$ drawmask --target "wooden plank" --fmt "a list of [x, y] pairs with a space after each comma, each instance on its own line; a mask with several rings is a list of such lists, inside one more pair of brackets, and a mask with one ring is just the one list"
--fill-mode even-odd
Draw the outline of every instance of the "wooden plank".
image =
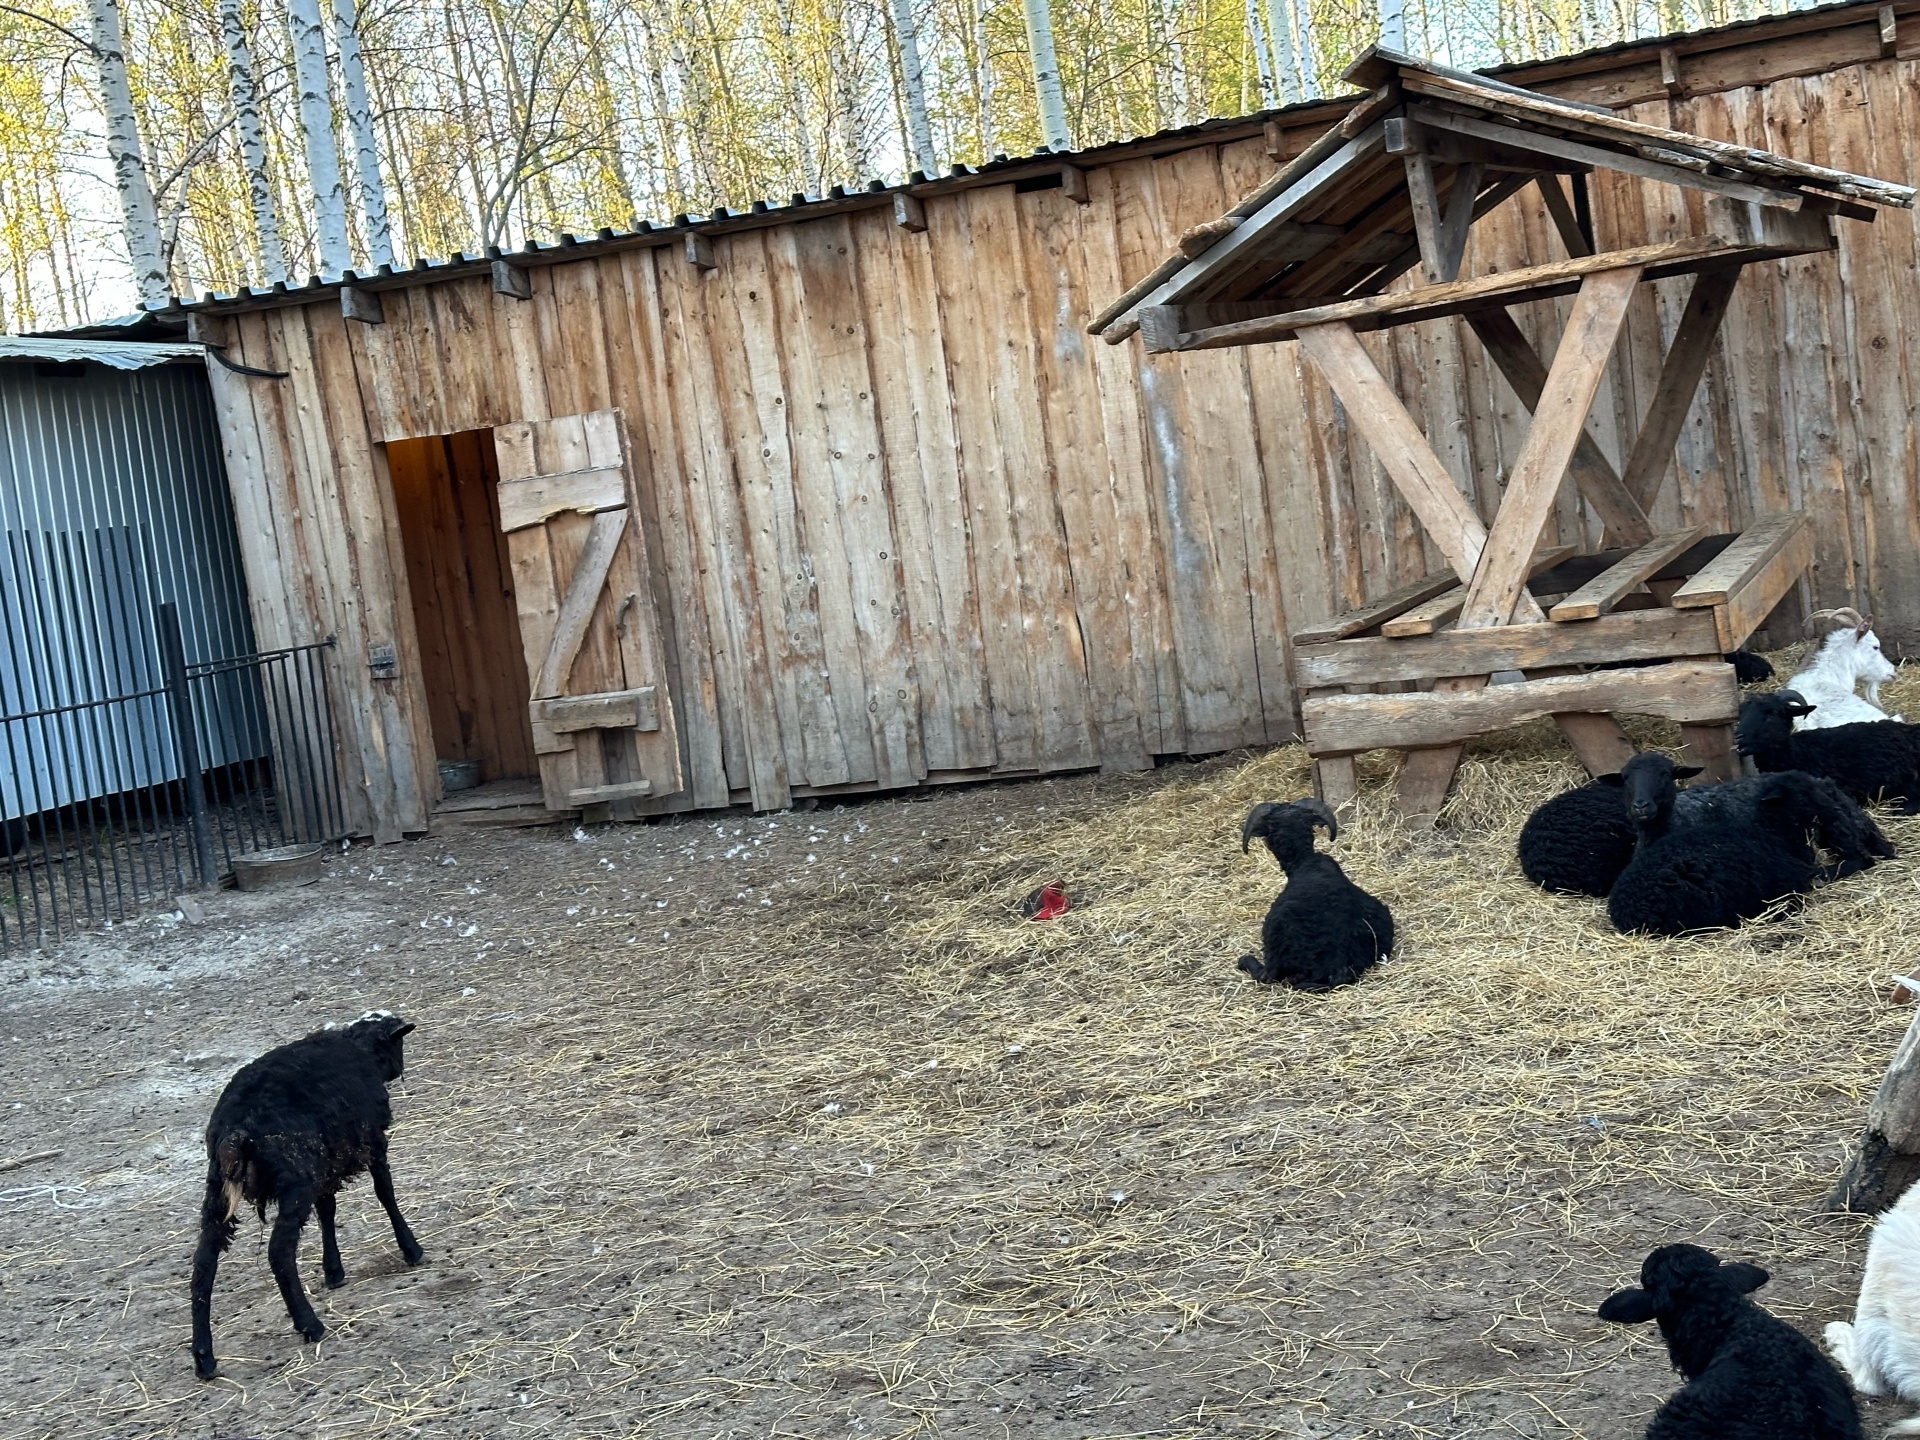
[[1588, 773], [1594, 776], [1617, 773], [1636, 752], [1636, 748], [1624, 733], [1612, 715], [1577, 712], [1556, 712], [1553, 718]]
[[1303, 702], [1306, 749], [1314, 756], [1352, 754], [1380, 748], [1419, 748], [1448, 746], [1487, 733], [1564, 712], [1641, 714], [1692, 723], [1727, 722], [1738, 712], [1739, 694], [1732, 668], [1717, 658], [1699, 661], [1679, 661], [1651, 667], [1549, 677], [1466, 692], [1314, 696]]
[[627, 498], [624, 473], [616, 468], [599, 468], [548, 476], [533, 476], [502, 481], [498, 490], [502, 531], [508, 532], [543, 522], [564, 510], [587, 514], [626, 506]]
[[558, 696], [566, 685], [607, 581], [608, 572], [628, 521], [625, 506], [596, 514], [555, 617], [552, 634], [541, 666], [533, 681], [533, 698]]
[[1549, 609], [1549, 620], [1562, 622], [1591, 620], [1608, 614], [1621, 599], [1690, 548], [1705, 532], [1705, 524], [1696, 524], [1654, 538]]
[[1399, 638], [1429, 635], [1458, 616], [1465, 602], [1467, 589], [1461, 585], [1456, 585], [1446, 592], [1424, 603], [1411, 608], [1395, 619], [1382, 623], [1381, 634], [1386, 637]]
[[568, 792], [567, 799], [573, 804], [579, 806], [609, 803], [646, 797], [652, 793], [652, 783], [645, 780], [612, 783], [606, 785], [574, 788]]
[[1719, 644], [1711, 617], [1704, 612], [1652, 608], [1611, 614], [1570, 627], [1546, 622], [1443, 632], [1400, 640], [1363, 637], [1294, 649], [1296, 682], [1304, 688], [1405, 682], [1555, 666], [1599, 664], [1613, 661], [1697, 656], [1714, 653]]
[[1723, 652], [1740, 648], [1802, 578], [1812, 561], [1813, 539], [1811, 526], [1803, 524], [1794, 528], [1785, 541], [1756, 569], [1747, 573], [1731, 590], [1725, 602], [1713, 607]]
[[536, 720], [557, 733], [569, 733], [591, 729], [657, 729], [659, 724], [657, 693], [655, 686], [642, 686], [630, 690], [533, 701], [530, 710]]
[[1741, 272], [1740, 265], [1700, 272], [1696, 279], [1684, 313], [1666, 355], [1657, 386], [1621, 477], [1624, 486], [1644, 506], [1651, 506], [1673, 456], [1675, 443], [1690, 409]]
[[1739, 763], [1733, 746], [1733, 726], [1726, 724], [1683, 724], [1679, 727], [1681, 743], [1688, 753], [1689, 762], [1703, 767], [1705, 774], [1702, 783], [1730, 781], [1739, 777]]
[[1363, 435], [1436, 546], [1462, 580], [1471, 579], [1486, 541], [1487, 530], [1437, 458], [1403, 403], [1382, 376], [1350, 328], [1338, 321], [1304, 328], [1298, 333], [1302, 349], [1312, 358], [1345, 407], [1349, 423]]
[[1542, 174], [1534, 182], [1569, 258], [1593, 254], [1593, 247], [1582, 229], [1559, 176], [1555, 174]]
[[1358, 789], [1356, 767], [1352, 756], [1331, 756], [1315, 761], [1313, 769], [1315, 795], [1332, 810], [1339, 812], [1350, 807], [1357, 798]]
[[1703, 190], [1748, 202], [1785, 208], [1797, 208], [1803, 201], [1796, 191], [1717, 177], [1698, 169], [1662, 162], [1637, 154], [1520, 128], [1434, 106], [1413, 106], [1409, 112], [1423, 125], [1595, 168], [1609, 169], [1685, 188]]
[[[1639, 544], [1651, 536], [1652, 528], [1641, 503], [1629, 492], [1583, 422], [1568, 472], [1602, 522], [1610, 544]], [[1529, 414], [1536, 410], [1545, 387], [1548, 369], [1506, 308], [1469, 311], [1465, 318]]]
[[1675, 593], [1670, 603], [1677, 608], [1703, 607], [1727, 603], [1731, 595], [1747, 584], [1774, 555], [1791, 541], [1807, 524], [1806, 516], [1794, 513], [1769, 517], [1745, 531]]
[[1427, 576], [1401, 587], [1380, 600], [1359, 609], [1345, 612], [1324, 624], [1293, 631], [1292, 640], [1295, 647], [1312, 646], [1345, 639], [1377, 627], [1416, 606], [1460, 585], [1458, 577], [1452, 574]]
[[1637, 266], [1594, 273], [1584, 281], [1553, 362], [1530, 431], [1510, 475], [1505, 496], [1470, 585], [1461, 627], [1508, 623], [1525, 597], [1524, 586], [1529, 564], [1588, 413], [1641, 272]]

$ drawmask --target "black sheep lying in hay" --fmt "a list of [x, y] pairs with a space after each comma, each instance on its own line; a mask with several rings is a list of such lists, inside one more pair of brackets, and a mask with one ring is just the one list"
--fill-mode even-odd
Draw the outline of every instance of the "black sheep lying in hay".
[[336, 1193], [352, 1177], [368, 1171], [408, 1265], [419, 1264], [424, 1253], [399, 1211], [387, 1162], [387, 1133], [393, 1123], [387, 1086], [403, 1074], [402, 1038], [415, 1027], [386, 1011], [373, 1011], [346, 1027], [323, 1029], [263, 1055], [235, 1074], [216, 1105], [206, 1135], [209, 1164], [191, 1285], [194, 1359], [198, 1377], [211, 1380], [218, 1370], [211, 1338], [210, 1302], [218, 1261], [235, 1237], [235, 1213], [242, 1203], [251, 1204], [264, 1222], [268, 1203], [279, 1208], [268, 1248], [269, 1264], [295, 1328], [306, 1340], [318, 1341], [326, 1330], [308, 1301], [297, 1270], [298, 1240], [309, 1215], [318, 1213], [322, 1239], [324, 1273], [329, 1287], [346, 1283], [334, 1226]]
[[1288, 875], [1288, 884], [1271, 906], [1262, 927], [1263, 954], [1242, 956], [1238, 967], [1261, 984], [1283, 983], [1307, 991], [1323, 991], [1352, 982], [1393, 950], [1394, 930], [1391, 914], [1383, 903], [1354, 884], [1333, 858], [1315, 851], [1314, 828], [1324, 824], [1331, 840], [1337, 838], [1338, 826], [1332, 811], [1319, 799], [1308, 798], [1287, 804], [1264, 802], [1254, 807], [1242, 825], [1243, 854], [1253, 838], [1260, 837]]

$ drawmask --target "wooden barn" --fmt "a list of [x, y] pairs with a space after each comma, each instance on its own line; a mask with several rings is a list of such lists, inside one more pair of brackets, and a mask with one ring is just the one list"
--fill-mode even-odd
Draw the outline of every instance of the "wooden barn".
[[[261, 647], [340, 638], [340, 748], [356, 829], [388, 839], [480, 805], [508, 814], [637, 815], [1098, 767], [1288, 740], [1301, 726], [1292, 635], [1438, 571], [1446, 562], [1319, 373], [1291, 342], [1149, 354], [1140, 339], [1105, 345], [1086, 328], [1196, 227], [1215, 220], [1349, 117], [1354, 96], [1073, 154], [1012, 159], [901, 188], [843, 193], [288, 288], [176, 302], [208, 356]], [[1745, 265], [1647, 513], [1653, 531], [1743, 532], [1774, 514], [1805, 512], [1812, 530], [1806, 602], [1869, 607], [1892, 643], [1920, 636], [1920, 496], [1916, 496], [1920, 252], [1910, 209], [1838, 224], [1838, 246]], [[1501, 81], [1660, 127], [1904, 183], [1920, 166], [1920, 0], [1825, 7], [1498, 72]], [[1527, 410], [1471, 325], [1448, 314], [1362, 337], [1468, 508], [1490, 523], [1529, 426]], [[1622, 252], [1698, 233], [1705, 196], [1645, 174], [1572, 165], [1566, 216], [1551, 215], [1540, 189], [1510, 189], [1471, 230], [1458, 273], [1475, 277], [1567, 259], [1571, 224], [1593, 249]], [[1688, 302], [1690, 275], [1636, 285], [1595, 393], [1584, 444], [1624, 467]], [[1585, 491], [1564, 485], [1546, 512], [1542, 540], [1596, 552], [1608, 531]], [[1518, 332], [1550, 356], [1574, 302], [1562, 296], [1515, 305]], [[442, 795], [436, 762], [478, 761], [483, 790]]]

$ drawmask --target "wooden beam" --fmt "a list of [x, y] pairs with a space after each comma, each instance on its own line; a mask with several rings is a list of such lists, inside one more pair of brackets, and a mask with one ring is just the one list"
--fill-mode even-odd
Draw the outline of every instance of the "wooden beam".
[[1894, 58], [1897, 51], [1897, 21], [1894, 8], [1891, 4], [1879, 6], [1877, 13], [1878, 42], [1879, 56], [1883, 59]]
[[1536, 177], [1535, 183], [1569, 258], [1593, 254], [1593, 247], [1580, 225], [1573, 206], [1569, 201], [1557, 175], [1542, 174]]
[[1185, 351], [1289, 340], [1303, 327], [1339, 322], [1359, 333], [1435, 319], [1493, 307], [1554, 298], [1576, 291], [1587, 274], [1631, 266], [1642, 267], [1648, 280], [1731, 264], [1776, 258], [1809, 248], [1731, 245], [1714, 236], [1701, 236], [1570, 259], [1446, 284], [1366, 297], [1198, 331], [1182, 332], [1178, 349]]
[[1676, 592], [1670, 603], [1677, 608], [1701, 608], [1724, 604], [1807, 525], [1806, 517], [1798, 512], [1770, 517], [1749, 528]]
[[1684, 93], [1680, 59], [1673, 46], [1662, 46], [1659, 51], [1659, 60], [1662, 86], [1670, 96], [1679, 97]]
[[1692, 546], [1706, 531], [1705, 524], [1694, 524], [1683, 529], [1656, 536], [1550, 609], [1549, 619], [1556, 622], [1589, 621], [1608, 615], [1625, 595], [1639, 586]]
[[1559, 713], [1644, 714], [1689, 723], [1728, 723], [1738, 711], [1739, 694], [1732, 667], [1717, 658], [1558, 676], [1474, 690], [1386, 695], [1333, 695], [1310, 697], [1302, 705], [1306, 749], [1315, 757], [1359, 753], [1370, 749], [1447, 747], [1484, 734]]
[[1066, 198], [1080, 205], [1089, 205], [1091, 201], [1086, 174], [1081, 168], [1071, 165], [1063, 165], [1060, 172], [1063, 192]]
[[1591, 273], [1583, 282], [1550, 369], [1528, 433], [1509, 476], [1501, 505], [1473, 578], [1460, 623], [1463, 629], [1510, 622], [1517, 604], [1530, 602], [1523, 591], [1529, 564], [1573, 453], [1642, 271], [1637, 265]]
[[367, 324], [384, 324], [384, 314], [382, 304], [378, 294], [353, 286], [342, 286], [339, 293], [342, 314], [345, 318]]
[[1357, 776], [1354, 762], [1351, 756], [1336, 756], [1314, 763], [1314, 786], [1317, 797], [1330, 808], [1338, 812], [1351, 805], [1357, 797]]
[[1706, 782], [1719, 783], [1738, 778], [1738, 764], [1733, 745], [1733, 726], [1726, 724], [1683, 724], [1679, 727], [1681, 742], [1688, 752], [1691, 761], [1704, 767]]
[[1383, 377], [1351, 329], [1338, 322], [1303, 328], [1298, 335], [1303, 349], [1317, 365], [1346, 410], [1349, 424], [1364, 438], [1437, 547], [1462, 581], [1472, 577], [1486, 541], [1486, 529], [1426, 440], [1399, 397]]
[[1653, 397], [1621, 476], [1624, 487], [1643, 508], [1652, 507], [1740, 276], [1740, 264], [1699, 272], [1667, 353]]
[[1286, 158], [1285, 128], [1277, 121], [1268, 121], [1263, 124], [1262, 134], [1264, 147], [1269, 158], [1277, 162], [1282, 161]]
[[1426, 125], [1594, 167], [1614, 170], [1691, 189], [1702, 190], [1756, 203], [1795, 209], [1803, 202], [1798, 192], [1788, 188], [1770, 188], [1746, 181], [1721, 178], [1695, 169], [1558, 136], [1523, 129], [1475, 116], [1460, 114], [1433, 106], [1415, 106], [1408, 112]]
[[893, 196], [894, 222], [900, 227], [911, 232], [924, 232], [928, 228], [923, 201], [912, 195], [902, 192]]
[[580, 806], [610, 803], [649, 796], [654, 788], [648, 780], [637, 780], [592, 787], [576, 788], [568, 791], [568, 801], [573, 805]]
[[1465, 586], [1457, 584], [1444, 593], [1410, 609], [1400, 616], [1382, 623], [1381, 635], [1393, 639], [1431, 635], [1442, 626], [1458, 616], [1465, 602]]
[[1478, 163], [1465, 163], [1455, 168], [1439, 233], [1440, 271], [1430, 277], [1436, 282], [1452, 281], [1458, 278], [1484, 172]]
[[491, 278], [492, 288], [495, 293], [523, 300], [531, 300], [532, 290], [529, 271], [502, 259], [495, 259], [491, 264]]
[[1811, 566], [1813, 555], [1812, 525], [1802, 525], [1765, 562], [1746, 575], [1731, 589], [1725, 602], [1712, 608], [1719, 631], [1722, 652], [1742, 647]]
[[1609, 614], [1579, 626], [1547, 622], [1444, 632], [1399, 640], [1368, 636], [1293, 648], [1294, 681], [1301, 690], [1405, 682], [1545, 667], [1599, 664], [1617, 660], [1659, 659], [1709, 655], [1718, 649], [1712, 615], [1702, 610], [1678, 611], [1663, 607]]
[[712, 243], [709, 237], [699, 232], [689, 232], [685, 238], [685, 256], [689, 264], [702, 271], [711, 271], [717, 268], [717, 264]]
[[1335, 132], [1347, 140], [1358, 137], [1377, 121], [1399, 105], [1401, 97], [1398, 83], [1389, 82], [1374, 89], [1368, 97], [1350, 111], [1335, 128]]
[[1322, 624], [1294, 632], [1290, 638], [1295, 646], [1313, 645], [1345, 639], [1376, 627], [1415, 606], [1458, 585], [1458, 576], [1450, 574], [1431, 575], [1403, 586], [1379, 600], [1337, 616]]
[[627, 505], [624, 468], [615, 466], [501, 480], [497, 486], [501, 529], [505, 534], [543, 521], [569, 509], [581, 514], [593, 514]]
[[[1652, 536], [1652, 526], [1641, 503], [1629, 492], [1607, 458], [1582, 425], [1568, 472], [1602, 522], [1609, 542], [1636, 546]], [[1537, 410], [1547, 377], [1547, 367], [1506, 308], [1468, 312], [1466, 319], [1529, 414]]]
[[[1920, 1175], [1920, 1011], [1915, 1012], [1867, 1109], [1863, 1137], [1827, 1201], [1829, 1209], [1875, 1214], [1891, 1206]], [[1889, 977], [1874, 976], [1875, 984]]]

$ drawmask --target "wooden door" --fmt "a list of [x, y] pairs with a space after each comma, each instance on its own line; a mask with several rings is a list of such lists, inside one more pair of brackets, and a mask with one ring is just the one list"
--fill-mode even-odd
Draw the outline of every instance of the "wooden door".
[[634, 814], [633, 803], [677, 793], [683, 782], [660, 627], [619, 411], [606, 410], [543, 421], [514, 423], [494, 429], [501, 525], [507, 536], [521, 637], [531, 684], [530, 715], [546, 805], [556, 811], [610, 804], [616, 816]]

